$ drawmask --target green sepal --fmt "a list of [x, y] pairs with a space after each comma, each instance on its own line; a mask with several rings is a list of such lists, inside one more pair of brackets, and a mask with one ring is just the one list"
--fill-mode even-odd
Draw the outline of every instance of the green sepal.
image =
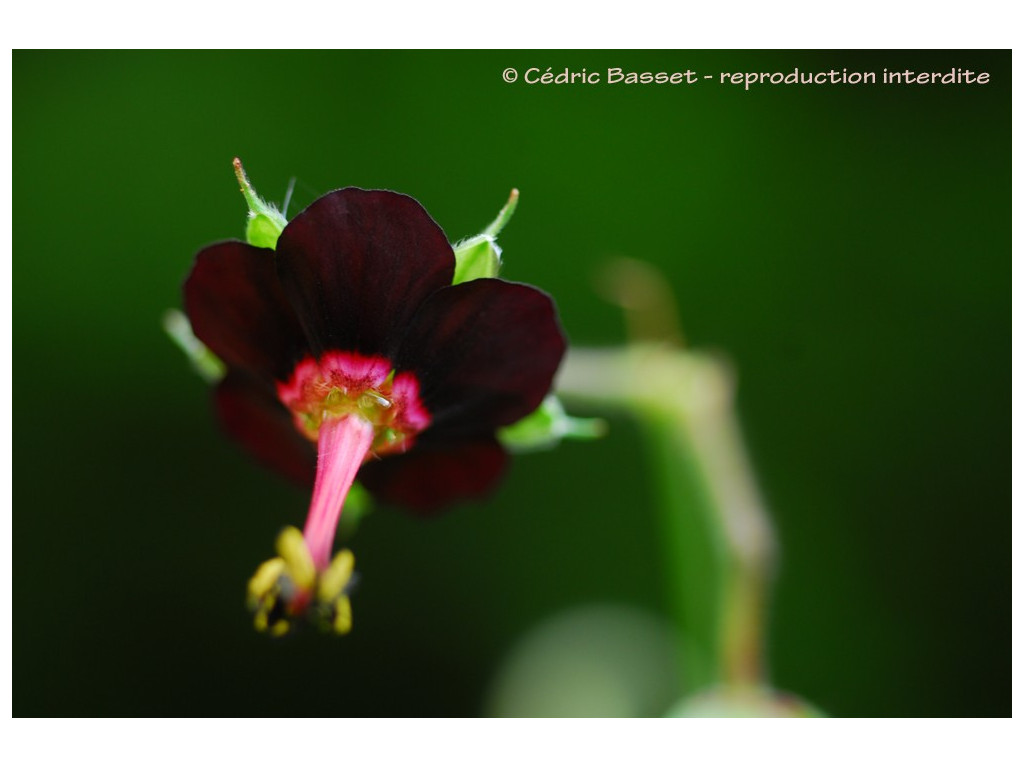
[[486, 234], [481, 234], [462, 241], [454, 246], [456, 265], [452, 284], [454, 285], [480, 278], [496, 277], [500, 271], [501, 261], [501, 249], [497, 244], [494, 237]]
[[235, 158], [233, 162], [236, 177], [239, 183], [240, 190], [249, 209], [248, 219], [246, 229], [246, 241], [253, 246], [274, 249], [281, 233], [287, 224], [287, 219], [274, 205], [266, 202], [258, 195], [249, 180], [239, 159]]
[[545, 450], [556, 447], [563, 439], [586, 440], [598, 439], [607, 433], [607, 425], [602, 419], [586, 418], [579, 418], [568, 415], [558, 398], [553, 394], [548, 396], [536, 410], [516, 423], [498, 430], [498, 438], [508, 450], [518, 453]]
[[165, 331], [174, 343], [184, 352], [196, 372], [208, 383], [216, 383], [222, 379], [226, 372], [226, 365], [200, 341], [193, 333], [189, 320], [181, 311], [172, 309], [164, 313], [162, 324]]
[[284, 225], [264, 213], [250, 214], [246, 227], [246, 241], [252, 246], [274, 249]]
[[497, 236], [511, 218], [517, 206], [519, 194], [517, 189], [512, 189], [508, 200], [494, 220], [478, 235], [462, 240], [453, 246], [456, 264], [452, 285], [458, 284], [480, 278], [492, 278], [498, 275], [501, 265], [501, 250], [496, 241]]

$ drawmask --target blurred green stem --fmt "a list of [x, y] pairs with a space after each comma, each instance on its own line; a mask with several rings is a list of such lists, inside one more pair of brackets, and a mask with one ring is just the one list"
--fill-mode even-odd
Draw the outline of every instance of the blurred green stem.
[[625, 411], [637, 418], [648, 441], [659, 490], [656, 496], [666, 558], [669, 597], [679, 629], [686, 693], [721, 684], [737, 688], [761, 685], [764, 681], [763, 650], [767, 592], [774, 558], [774, 537], [747, 455], [734, 413], [734, 379], [725, 364], [712, 356], [686, 351], [669, 344], [639, 343], [615, 349], [573, 349], [559, 374], [558, 393], [568, 399], [607, 409]]

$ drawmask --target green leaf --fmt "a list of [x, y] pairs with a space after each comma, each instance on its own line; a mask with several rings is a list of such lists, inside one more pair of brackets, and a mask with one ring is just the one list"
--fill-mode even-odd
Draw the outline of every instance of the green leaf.
[[527, 452], [545, 450], [556, 447], [563, 439], [590, 440], [603, 437], [607, 430], [607, 424], [601, 419], [571, 417], [567, 414], [558, 398], [554, 395], [549, 395], [535, 411], [514, 424], [498, 430], [498, 438], [506, 448], [514, 452]]

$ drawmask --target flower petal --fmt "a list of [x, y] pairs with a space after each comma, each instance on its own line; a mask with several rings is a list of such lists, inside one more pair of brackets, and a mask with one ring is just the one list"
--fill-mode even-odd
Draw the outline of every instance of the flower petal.
[[550, 296], [530, 286], [493, 279], [479, 279], [438, 290], [421, 308], [412, 321], [395, 359], [396, 369], [413, 371], [419, 379], [421, 399], [433, 419], [429, 431], [452, 435], [481, 434], [512, 423], [535, 410], [551, 388], [553, 378], [567, 346]]
[[214, 393], [216, 411], [225, 431], [247, 449], [261, 463], [299, 484], [312, 485], [315, 476], [316, 460], [316, 445], [298, 432], [291, 413], [279, 402], [271, 390], [250, 377], [237, 371], [231, 371], [217, 386]]
[[397, 193], [346, 188], [328, 194], [314, 202], [288, 224], [277, 243], [278, 271], [285, 289], [306, 332], [317, 353], [332, 349], [392, 357], [394, 345], [419, 305], [436, 290], [451, 283], [455, 266], [454, 254], [442, 230], [415, 199]]
[[428, 440], [420, 440], [409, 453], [390, 456], [365, 464], [357, 477], [378, 500], [407, 507], [418, 513], [435, 512], [448, 503], [461, 499], [485, 496], [496, 486], [503, 473], [507, 457], [505, 451], [492, 436], [461, 441], [432, 443]]
[[184, 305], [196, 336], [229, 366], [242, 368], [255, 373], [282, 380], [286, 378], [294, 365], [305, 353], [304, 335], [277, 277], [274, 252], [268, 249], [260, 249], [238, 241], [226, 241], [201, 250], [184, 285]]

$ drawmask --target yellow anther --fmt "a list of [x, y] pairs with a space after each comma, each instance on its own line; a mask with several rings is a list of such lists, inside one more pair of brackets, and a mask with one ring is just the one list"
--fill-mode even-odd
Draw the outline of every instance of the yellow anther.
[[287, 527], [279, 535], [276, 544], [276, 549], [284, 562], [286, 574], [291, 580], [297, 589], [304, 591], [313, 589], [316, 581], [316, 571], [313, 560], [302, 534], [299, 530], [293, 527]]
[[345, 548], [336, 554], [326, 569], [318, 573], [302, 533], [296, 528], [288, 527], [281, 532], [276, 542], [279, 556], [266, 561], [260, 565], [248, 583], [248, 601], [255, 629], [277, 638], [289, 633], [296, 621], [310, 621], [324, 630], [340, 635], [349, 633], [352, 626], [352, 610], [346, 591], [352, 580], [355, 560], [353, 553]]
[[334, 602], [335, 616], [332, 628], [334, 632], [340, 635], [346, 634], [352, 629], [352, 618], [351, 605], [348, 597], [343, 595]]
[[337, 553], [328, 567], [321, 573], [318, 590], [318, 598], [320, 602], [329, 604], [341, 595], [351, 578], [354, 567], [354, 555], [349, 549], [343, 549]]
[[285, 568], [285, 563], [282, 558], [278, 557], [266, 561], [260, 565], [255, 573], [248, 582], [248, 595], [250, 604], [255, 605], [274, 587]]

